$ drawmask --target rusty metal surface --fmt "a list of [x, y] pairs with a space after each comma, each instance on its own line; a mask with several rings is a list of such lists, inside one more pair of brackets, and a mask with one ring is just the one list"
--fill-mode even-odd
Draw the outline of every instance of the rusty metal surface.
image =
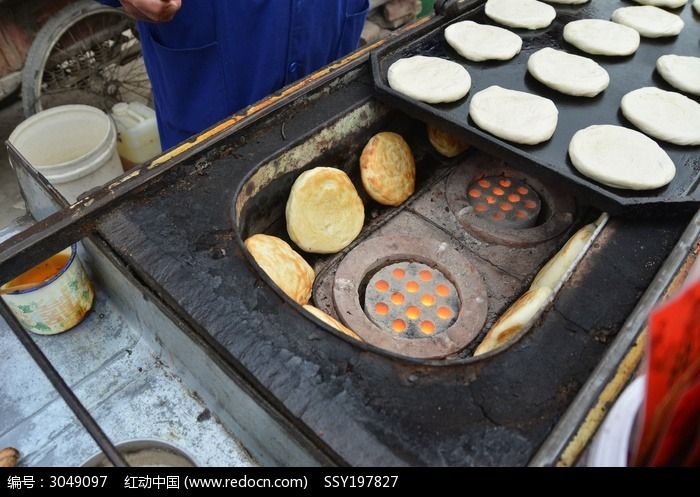
[[[308, 433], [338, 461], [353, 464], [510, 465], [526, 463], [590, 373], [612, 337], [672, 245], [684, 220], [667, 219], [654, 223], [618, 224], [584, 262], [585, 266], [562, 291], [558, 307], [546, 315], [545, 320], [512, 349], [477, 366], [439, 368], [390, 359], [314, 325], [273, 290], [242, 255], [239, 244], [205, 236], [213, 231], [230, 229], [226, 217], [209, 207], [230, 201], [233, 190], [218, 185], [235, 183], [232, 164], [223, 161], [212, 164], [205, 179], [199, 178], [195, 187], [184, 179], [183, 190], [155, 201], [136, 199], [102, 227], [106, 235], [135, 270], [151, 280], [163, 297], [182, 309], [186, 320], [252, 382], [300, 432]], [[614, 307], [605, 291], [614, 281], [617, 287]], [[655, 237], [656, 243], [638, 247], [639, 236]], [[182, 212], [183, 198], [202, 206]], [[187, 240], [201, 240], [196, 251], [192, 250]], [[186, 216], [192, 221], [179, 224]]]

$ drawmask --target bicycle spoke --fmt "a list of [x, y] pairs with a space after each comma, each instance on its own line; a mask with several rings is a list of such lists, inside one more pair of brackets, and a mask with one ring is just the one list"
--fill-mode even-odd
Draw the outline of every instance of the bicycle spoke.
[[114, 103], [135, 96], [151, 102], [151, 86], [144, 67], [138, 34], [133, 21], [122, 13], [100, 11], [93, 14], [86, 14], [57, 37], [44, 63], [40, 78], [36, 83], [38, 101], [34, 107], [38, 110], [55, 104], [88, 101], [92, 105], [100, 106], [108, 111]]
[[122, 86], [126, 86], [132, 88], [138, 89], [142, 89], [148, 91], [150, 91], [151, 87], [151, 85], [146, 82], [139, 84], [129, 81], [121, 81], [120, 84]]

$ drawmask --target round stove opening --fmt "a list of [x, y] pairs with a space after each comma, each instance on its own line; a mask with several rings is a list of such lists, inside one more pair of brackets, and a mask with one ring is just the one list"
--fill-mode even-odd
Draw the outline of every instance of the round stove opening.
[[417, 238], [401, 232], [393, 235], [371, 237], [355, 247], [342, 259], [336, 271], [333, 284], [333, 301], [340, 320], [367, 343], [391, 352], [414, 358], [429, 359], [445, 358], [461, 351], [478, 335], [486, 320], [488, 308], [488, 295], [483, 277], [469, 258], [445, 242], [427, 237]]
[[445, 276], [441, 271], [419, 262], [403, 261], [385, 266], [375, 273], [368, 283], [365, 291], [364, 308], [366, 314], [382, 331], [407, 338], [423, 338], [441, 334], [455, 323], [460, 310], [460, 303], [457, 289]]
[[467, 187], [467, 198], [476, 216], [501, 228], [516, 229], [526, 229], [535, 226], [539, 217], [542, 206], [540, 197], [534, 189], [521, 179], [503, 176], [489, 176], [474, 181]]
[[513, 247], [526, 247], [545, 242], [564, 232], [574, 221], [576, 208], [573, 196], [562, 186], [511, 168], [487, 156], [476, 156], [474, 161], [465, 163], [454, 169], [447, 180], [445, 193], [449, 209], [465, 230], [475, 237], [488, 242]]

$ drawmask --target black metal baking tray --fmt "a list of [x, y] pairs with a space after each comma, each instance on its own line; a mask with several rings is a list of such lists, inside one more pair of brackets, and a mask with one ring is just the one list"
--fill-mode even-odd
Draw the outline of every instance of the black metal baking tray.
[[[458, 55], [444, 40], [444, 30], [450, 24], [464, 20], [497, 25], [484, 14], [483, 3], [461, 15], [445, 22], [436, 21], [423, 30], [407, 34], [374, 51], [371, 58], [374, 81], [380, 98], [424, 121], [440, 122], [465, 135], [476, 147], [531, 171], [551, 171], [568, 180], [573, 194], [584, 195], [588, 201], [607, 209], [647, 204], [670, 203], [691, 203], [700, 201], [700, 147], [682, 147], [663, 142], [659, 142], [675, 163], [677, 170], [674, 180], [666, 187], [647, 191], [635, 191], [610, 188], [584, 177], [575, 170], [568, 157], [568, 144], [576, 131], [594, 124], [616, 124], [636, 129], [622, 115], [619, 109], [622, 96], [632, 90], [647, 86], [655, 86], [667, 90], [675, 90], [655, 72], [655, 62], [660, 55], [669, 54], [700, 56], [700, 17], [689, 4], [675, 11], [684, 19], [685, 27], [678, 37], [655, 39], [642, 38], [638, 52], [628, 57], [613, 57], [593, 56], [580, 51], [562, 39], [563, 26], [571, 21], [588, 18], [609, 19], [615, 9], [633, 4], [615, 0], [589, 2], [580, 6], [554, 6], [558, 16], [548, 28], [534, 31], [512, 30], [523, 38], [522, 52], [515, 58], [505, 62], [470, 62]], [[500, 139], [478, 128], [468, 116], [468, 106], [472, 95], [492, 85], [538, 94], [554, 101], [559, 111], [559, 121], [554, 136], [543, 144], [532, 146], [517, 145]], [[396, 60], [413, 55], [437, 56], [458, 62], [468, 70], [472, 78], [472, 86], [468, 95], [455, 103], [432, 105], [410, 99], [390, 88], [386, 78], [388, 67]], [[544, 47], [550, 47], [593, 58], [607, 70], [611, 78], [610, 87], [594, 98], [566, 96], [548, 88], [531, 77], [526, 70], [529, 55]]]

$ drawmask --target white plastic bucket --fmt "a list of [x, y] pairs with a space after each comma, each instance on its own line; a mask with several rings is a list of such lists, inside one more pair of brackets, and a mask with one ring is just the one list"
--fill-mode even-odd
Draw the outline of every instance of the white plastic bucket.
[[110, 117], [99, 109], [85, 105], [66, 105], [49, 109], [36, 114], [21, 123], [10, 135], [9, 141], [27, 160], [36, 169], [71, 203], [83, 192], [102, 185], [123, 173], [121, 162], [116, 149], [116, 129]]

